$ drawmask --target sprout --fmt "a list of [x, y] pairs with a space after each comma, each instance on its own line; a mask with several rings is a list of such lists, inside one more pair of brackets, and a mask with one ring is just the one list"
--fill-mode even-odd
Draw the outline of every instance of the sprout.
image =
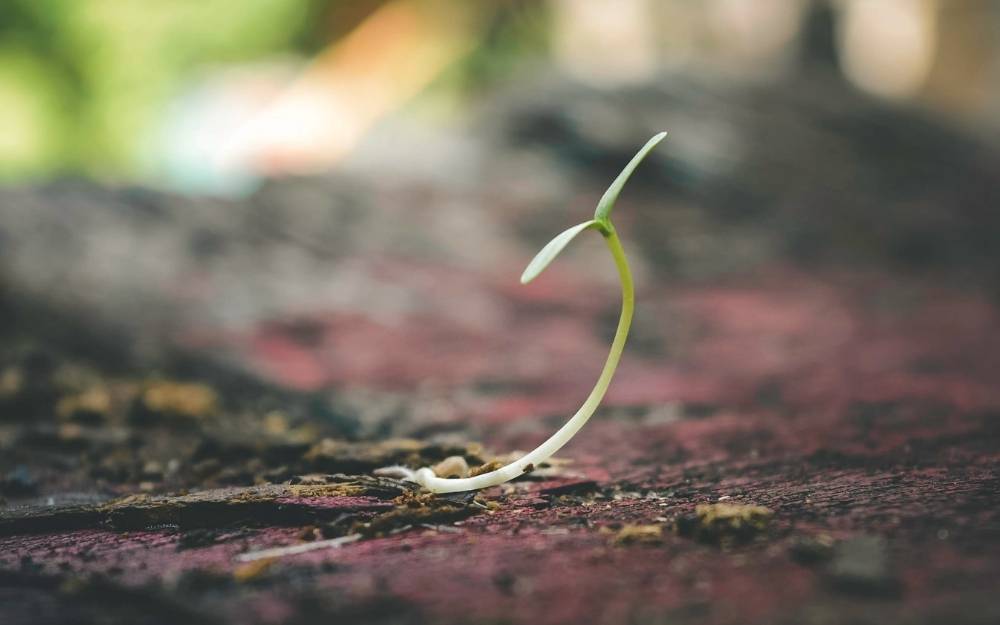
[[467, 491], [498, 485], [529, 472], [546, 461], [572, 438], [591, 417], [605, 395], [622, 354], [633, 315], [634, 297], [632, 278], [622, 246], [609, 216], [623, 187], [637, 166], [666, 135], [664, 131], [651, 138], [631, 160], [610, 186], [599, 202], [593, 219], [569, 228], [552, 239], [530, 262], [521, 277], [522, 284], [526, 284], [538, 276], [575, 237], [585, 230], [594, 229], [602, 234], [616, 264], [622, 287], [622, 309], [616, 332], [606, 362], [593, 389], [580, 408], [559, 430], [535, 449], [517, 460], [495, 470], [472, 477], [454, 479], [438, 477], [432, 468], [426, 467], [413, 471], [404, 467], [389, 467], [379, 470], [381, 474], [399, 477], [415, 482], [435, 493]]

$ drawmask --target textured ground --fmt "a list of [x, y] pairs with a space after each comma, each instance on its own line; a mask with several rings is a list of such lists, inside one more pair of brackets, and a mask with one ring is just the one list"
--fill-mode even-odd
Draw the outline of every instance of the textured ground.
[[[462, 452], [474, 464], [492, 458], [487, 451], [413, 442], [338, 443], [329, 421], [255, 411], [207, 387], [104, 377], [90, 369], [51, 362], [35, 351], [8, 362], [4, 372], [5, 493], [12, 500], [0, 521], [0, 583], [5, 623], [101, 619], [114, 622], [277, 622], [292, 618], [334, 617], [353, 622], [970, 622], [996, 622], [994, 594], [1000, 573], [999, 462], [1000, 409], [998, 311], [987, 301], [937, 288], [782, 274], [753, 285], [704, 287], [642, 296], [643, 320], [607, 406], [562, 455], [567, 461], [469, 501], [412, 501], [401, 484], [324, 474], [365, 474], [377, 465], [400, 461], [418, 464]], [[552, 294], [543, 288], [508, 321], [522, 330], [509, 345], [502, 336], [453, 336], [451, 349], [468, 357], [419, 358], [421, 336], [444, 330], [426, 322], [394, 330], [395, 355], [359, 372], [331, 366], [332, 374], [373, 389], [408, 377], [438, 380], [439, 388], [370, 392], [358, 405], [381, 401], [396, 407], [394, 427], [454, 441], [468, 419], [491, 450], [525, 449], [553, 429], [584, 393], [597, 365], [608, 323], [603, 305], [573, 309], [573, 303], [597, 300], [584, 284]], [[245, 564], [235, 558], [245, 552], [358, 533], [359, 542]], [[315, 354], [284, 329], [269, 328], [261, 339], [271, 351], [288, 343], [287, 371], [306, 370]], [[20, 423], [10, 416], [49, 398], [57, 405]], [[327, 319], [322, 344], [350, 334], [350, 326]], [[766, 507], [770, 512], [700, 508], [717, 503]], [[180, 492], [199, 486], [192, 495], [156, 496], [135, 493]], [[655, 356], [665, 343], [672, 347], [668, 359]], [[736, 515], [712, 522], [712, 512]]]
[[[523, 264], [548, 236], [586, 217], [625, 147], [595, 143], [569, 123], [603, 110], [600, 99], [580, 97], [546, 115], [521, 117], [522, 134], [565, 150], [560, 159], [533, 150], [493, 161], [466, 187], [462, 168], [447, 182], [386, 176], [291, 181], [267, 188], [245, 202], [221, 203], [75, 184], [2, 193], [0, 221], [0, 623], [533, 623], [996, 623], [1000, 558], [1000, 307], [996, 301], [995, 178], [967, 140], [834, 98], [800, 107], [820, 117], [767, 116], [753, 102], [711, 110], [698, 131], [715, 143], [679, 133], [678, 148], [651, 160], [621, 200], [619, 225], [635, 266], [639, 291], [635, 329], [605, 405], [552, 465], [484, 493], [434, 498], [370, 472], [386, 464], [423, 465], [461, 454], [474, 466], [540, 442], [577, 408], [600, 368], [618, 314], [613, 269], [598, 240], [580, 244], [528, 288], [515, 283]], [[637, 118], [660, 122], [650, 93], [630, 96]], [[694, 116], [713, 96], [670, 104]], [[302, 553], [258, 553], [284, 545]]]

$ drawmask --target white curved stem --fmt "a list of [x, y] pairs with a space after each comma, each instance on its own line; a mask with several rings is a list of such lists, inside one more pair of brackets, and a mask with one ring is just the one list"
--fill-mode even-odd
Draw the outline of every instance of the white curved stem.
[[595, 386], [578, 411], [555, 433], [534, 450], [514, 462], [488, 473], [469, 478], [453, 479], [436, 477], [432, 469], [425, 467], [414, 472], [411, 479], [434, 493], [446, 493], [480, 489], [501, 484], [532, 470], [547, 460], [570, 440], [586, 423], [595, 411], [605, 395], [622, 354], [631, 323], [634, 307], [634, 291], [631, 273], [620, 241], [610, 221], [604, 221], [602, 233], [616, 263], [622, 286], [622, 309], [616, 332], [607, 359]]

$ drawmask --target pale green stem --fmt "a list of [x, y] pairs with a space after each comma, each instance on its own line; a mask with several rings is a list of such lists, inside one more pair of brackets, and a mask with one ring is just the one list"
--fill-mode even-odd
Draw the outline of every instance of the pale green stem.
[[632, 278], [623, 248], [615, 230], [609, 220], [604, 220], [599, 226], [616, 264], [622, 285], [622, 309], [616, 332], [607, 359], [595, 386], [580, 408], [565, 425], [534, 450], [517, 460], [496, 470], [470, 478], [452, 479], [437, 477], [429, 467], [422, 468], [415, 472], [414, 480], [432, 492], [441, 493], [475, 490], [497, 485], [522, 475], [543, 463], [566, 444], [586, 423], [598, 407], [608, 388], [622, 354], [630, 327], [634, 308], [634, 291]]

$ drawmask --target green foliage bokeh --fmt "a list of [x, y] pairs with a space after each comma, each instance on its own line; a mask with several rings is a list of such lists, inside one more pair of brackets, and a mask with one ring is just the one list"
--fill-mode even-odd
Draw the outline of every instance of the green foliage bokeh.
[[67, 171], [98, 175], [128, 171], [136, 167], [137, 136], [146, 135], [167, 98], [176, 90], [179, 81], [205, 65], [251, 59], [295, 48], [314, 16], [316, 0], [172, 0], [153, 2], [134, 0], [5, 0], [0, 11], [0, 106], [7, 131], [0, 139], [0, 179], [22, 178], [40, 174]]

